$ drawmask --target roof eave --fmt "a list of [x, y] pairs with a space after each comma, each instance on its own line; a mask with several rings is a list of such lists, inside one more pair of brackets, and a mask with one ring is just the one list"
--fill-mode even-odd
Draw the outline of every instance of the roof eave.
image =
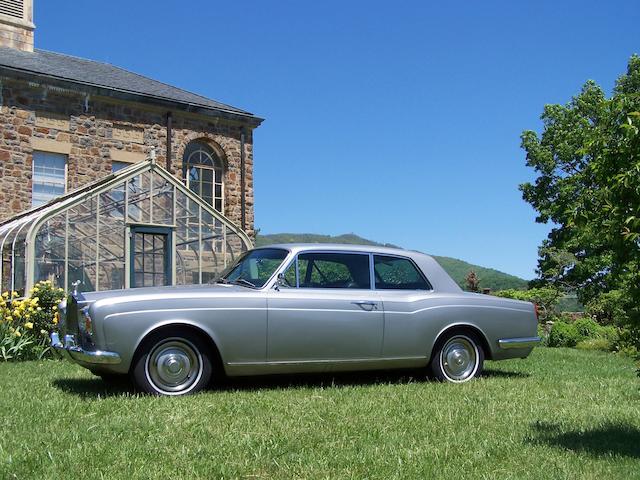
[[66, 89], [71, 85], [80, 86], [89, 94], [158, 106], [164, 106], [170, 109], [180, 110], [219, 118], [223, 118], [242, 123], [247, 123], [252, 129], [257, 127], [265, 120], [248, 112], [239, 112], [192, 103], [182, 102], [164, 97], [113, 88], [81, 81], [69, 79], [4, 65], [0, 65], [0, 75], [18, 78], [33, 82], [36, 77], [47, 81], [42, 83], [52, 84]]

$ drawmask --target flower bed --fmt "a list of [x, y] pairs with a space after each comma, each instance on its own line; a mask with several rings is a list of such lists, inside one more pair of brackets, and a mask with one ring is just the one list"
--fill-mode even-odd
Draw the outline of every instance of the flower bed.
[[28, 297], [19, 298], [17, 292], [4, 292], [0, 297], [0, 361], [6, 361], [39, 359], [48, 355], [50, 351], [49, 340], [49, 332], [53, 330], [58, 322], [58, 315], [57, 306], [64, 296], [64, 290], [54, 287], [50, 281], [41, 281], [30, 290]]

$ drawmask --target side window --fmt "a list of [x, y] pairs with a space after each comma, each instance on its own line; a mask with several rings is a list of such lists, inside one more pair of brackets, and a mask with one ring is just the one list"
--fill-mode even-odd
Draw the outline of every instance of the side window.
[[299, 288], [341, 288], [370, 289], [369, 256], [365, 254], [333, 253], [303, 253], [298, 256], [299, 274]]
[[57, 197], [65, 194], [66, 188], [66, 172], [67, 155], [37, 151], [33, 151], [33, 158], [32, 195], [32, 206], [35, 207], [45, 204]]
[[430, 290], [431, 286], [421, 274], [410, 260], [402, 258], [388, 256], [374, 255], [374, 263], [375, 289], [395, 289], [418, 290]]
[[295, 288], [297, 283], [296, 280], [296, 275], [295, 260], [289, 266], [284, 273], [284, 286], [287, 287]]

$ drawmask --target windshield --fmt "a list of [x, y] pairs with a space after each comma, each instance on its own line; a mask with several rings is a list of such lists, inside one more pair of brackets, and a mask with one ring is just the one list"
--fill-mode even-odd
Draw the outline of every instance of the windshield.
[[261, 288], [267, 282], [282, 263], [289, 251], [273, 248], [262, 248], [247, 252], [221, 279], [222, 282], [238, 284], [250, 287]]

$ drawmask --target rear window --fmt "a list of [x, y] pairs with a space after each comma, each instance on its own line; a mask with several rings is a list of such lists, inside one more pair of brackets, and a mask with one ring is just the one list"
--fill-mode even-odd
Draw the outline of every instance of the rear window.
[[432, 288], [429, 283], [423, 276], [411, 260], [403, 258], [388, 256], [374, 255], [374, 264], [375, 288], [383, 290], [387, 289], [400, 290], [429, 290]]

